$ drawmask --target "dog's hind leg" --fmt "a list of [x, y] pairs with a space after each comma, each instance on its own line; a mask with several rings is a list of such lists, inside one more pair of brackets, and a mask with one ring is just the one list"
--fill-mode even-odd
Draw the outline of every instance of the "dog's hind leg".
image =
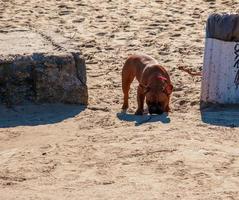
[[130, 86], [134, 79], [136, 75], [136, 73], [135, 66], [131, 65], [130, 61], [128, 59], [123, 67], [122, 72], [122, 86], [123, 94], [124, 96], [122, 109], [125, 111], [127, 110], [129, 106], [128, 103], [129, 94]]

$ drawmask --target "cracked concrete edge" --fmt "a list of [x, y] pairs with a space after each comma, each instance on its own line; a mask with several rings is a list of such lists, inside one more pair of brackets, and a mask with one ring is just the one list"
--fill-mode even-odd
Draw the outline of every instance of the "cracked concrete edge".
[[72, 56], [73, 56], [75, 62], [75, 66], [77, 71], [77, 76], [79, 80], [80, 80], [82, 84], [86, 86], [87, 80], [86, 71], [86, 67], [84, 58], [79, 54], [81, 53], [72, 52]]

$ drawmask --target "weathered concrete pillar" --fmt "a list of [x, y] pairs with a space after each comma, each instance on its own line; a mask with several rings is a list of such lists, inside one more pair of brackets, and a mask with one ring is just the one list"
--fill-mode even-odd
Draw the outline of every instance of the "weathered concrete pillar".
[[44, 39], [40, 34], [34, 33], [28, 30], [21, 31], [23, 32], [15, 31], [0, 34], [0, 102], [11, 105], [12, 104], [18, 104], [30, 101], [31, 102], [43, 103], [47, 102], [52, 103], [65, 103], [82, 104], [86, 105], [88, 101], [88, 94], [86, 82], [86, 69], [84, 60], [79, 53], [71, 53], [64, 50], [57, 50], [55, 46]]

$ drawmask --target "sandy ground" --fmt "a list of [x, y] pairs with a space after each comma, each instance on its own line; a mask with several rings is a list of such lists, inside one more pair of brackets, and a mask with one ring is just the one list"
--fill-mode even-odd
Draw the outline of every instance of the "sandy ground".
[[[1, 0], [0, 5], [0, 32], [2, 33], [17, 29], [29, 29], [46, 35], [49, 40], [73, 51], [81, 51], [86, 59], [89, 91], [89, 107], [55, 105], [19, 106], [9, 110], [1, 106], [0, 127], [0, 199], [6, 200], [19, 199], [153, 199], [173, 200], [177, 199], [198, 200], [239, 200], [239, 127], [239, 107], [208, 109], [201, 113], [199, 107], [201, 76], [193, 77], [178, 68], [182, 66], [198, 73], [202, 69], [205, 21], [211, 12], [235, 12], [239, 5], [235, 0], [156, 0], [152, 1], [142, 0], [107, 0]], [[141, 117], [132, 115], [136, 108], [136, 83], [132, 86], [129, 114], [120, 114], [122, 101], [121, 80], [121, 68], [128, 55], [136, 52], [146, 53], [157, 59], [170, 72], [175, 88], [171, 103], [172, 111], [169, 116], [146, 116]]]

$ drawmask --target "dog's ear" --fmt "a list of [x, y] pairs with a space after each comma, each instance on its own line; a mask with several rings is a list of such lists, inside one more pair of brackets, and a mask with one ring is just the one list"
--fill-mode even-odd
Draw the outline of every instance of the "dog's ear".
[[172, 84], [168, 84], [165, 89], [166, 93], [169, 95], [172, 93], [173, 89], [173, 85]]

